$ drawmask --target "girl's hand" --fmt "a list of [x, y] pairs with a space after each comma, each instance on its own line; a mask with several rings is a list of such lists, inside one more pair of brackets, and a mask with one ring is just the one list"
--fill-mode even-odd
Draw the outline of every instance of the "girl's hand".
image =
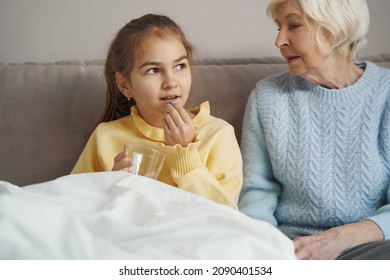
[[169, 146], [173, 146], [179, 143], [182, 147], [186, 147], [194, 141], [195, 135], [195, 127], [193, 123], [192, 119], [186, 110], [181, 106], [177, 104], [167, 104], [167, 114], [163, 120], [162, 125], [164, 130], [165, 140], [165, 144]]
[[112, 171], [118, 171], [120, 170], [125, 171], [129, 171], [129, 169], [132, 165], [132, 162], [126, 158], [128, 157], [128, 151], [124, 151], [120, 153], [114, 158], [114, 165], [112, 169]]

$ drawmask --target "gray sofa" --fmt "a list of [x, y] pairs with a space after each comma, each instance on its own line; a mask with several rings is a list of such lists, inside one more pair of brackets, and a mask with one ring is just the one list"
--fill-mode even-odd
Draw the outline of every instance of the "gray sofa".
[[[21, 186], [51, 180], [69, 173], [76, 161], [105, 106], [105, 84], [102, 61], [64, 61], [53, 63], [33, 63], [0, 65], [0, 179]], [[247, 98], [257, 81], [269, 75], [287, 70], [287, 66], [282, 59], [274, 57], [243, 59], [197, 60], [193, 68], [193, 87], [188, 106], [196, 105], [207, 99], [211, 105], [211, 114], [224, 119], [235, 127], [236, 137], [240, 139], [242, 119]], [[370, 60], [384, 67], [390, 68], [390, 54], [360, 58]]]

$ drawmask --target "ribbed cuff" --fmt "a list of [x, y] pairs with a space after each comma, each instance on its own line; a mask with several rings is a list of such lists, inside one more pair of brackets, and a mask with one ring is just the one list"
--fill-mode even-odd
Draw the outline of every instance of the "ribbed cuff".
[[197, 140], [195, 143], [190, 143], [187, 147], [183, 147], [178, 144], [174, 146], [166, 146], [162, 143], [162, 149], [168, 161], [169, 161], [172, 173], [172, 176], [174, 179], [184, 175], [193, 170], [202, 166], [203, 165], [198, 151], [199, 143]]

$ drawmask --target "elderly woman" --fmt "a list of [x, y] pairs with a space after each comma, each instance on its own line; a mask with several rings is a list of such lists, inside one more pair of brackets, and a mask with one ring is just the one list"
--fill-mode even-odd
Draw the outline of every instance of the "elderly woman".
[[266, 78], [258, 83], [249, 98], [245, 113], [241, 145], [244, 159], [244, 185], [240, 196], [239, 207], [242, 212], [254, 218], [264, 220], [276, 225], [294, 241], [297, 258], [303, 259], [390, 259], [390, 71], [379, 67], [367, 61], [358, 63], [354, 61], [356, 53], [364, 45], [369, 23], [368, 7], [365, 0], [271, 0], [267, 11], [279, 27], [275, 43], [289, 66], [289, 72]]

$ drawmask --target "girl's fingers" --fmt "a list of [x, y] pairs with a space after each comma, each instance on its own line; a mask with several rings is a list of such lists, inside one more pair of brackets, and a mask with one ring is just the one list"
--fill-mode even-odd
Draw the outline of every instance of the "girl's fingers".
[[128, 152], [126, 151], [122, 151], [124, 152], [120, 152], [114, 159], [114, 162], [118, 162], [127, 157], [128, 156]]
[[177, 108], [175, 103], [174, 107], [177, 111], [179, 114], [181, 118], [184, 122], [185, 123], [187, 124], [192, 123], [192, 120], [189, 114], [188, 113], [183, 107], [179, 106], [177, 106]]
[[[186, 123], [182, 116], [183, 113], [179, 113], [183, 111], [184, 111], [186, 115], [187, 113], [184, 108], [176, 104], [172, 105], [173, 104], [168, 104], [167, 108], [168, 116], [172, 116], [171, 117], [175, 125], [178, 126], [182, 125], [185, 123]], [[172, 127], [171, 125], [170, 127]]]
[[167, 104], [167, 114], [163, 120], [162, 125], [164, 130], [165, 144], [171, 146], [178, 144], [184, 147], [186, 147], [194, 141], [195, 127], [191, 118], [185, 109], [179, 105]]
[[126, 157], [128, 157], [128, 153], [129, 152], [125, 151], [120, 153], [114, 158], [114, 167], [113, 165], [112, 171], [116, 171], [121, 170], [128, 171], [128, 168], [132, 166], [132, 162]]
[[163, 123], [167, 126], [165, 127], [169, 130], [174, 129], [177, 125], [177, 124], [174, 120], [171, 114], [169, 114], [164, 118]]

